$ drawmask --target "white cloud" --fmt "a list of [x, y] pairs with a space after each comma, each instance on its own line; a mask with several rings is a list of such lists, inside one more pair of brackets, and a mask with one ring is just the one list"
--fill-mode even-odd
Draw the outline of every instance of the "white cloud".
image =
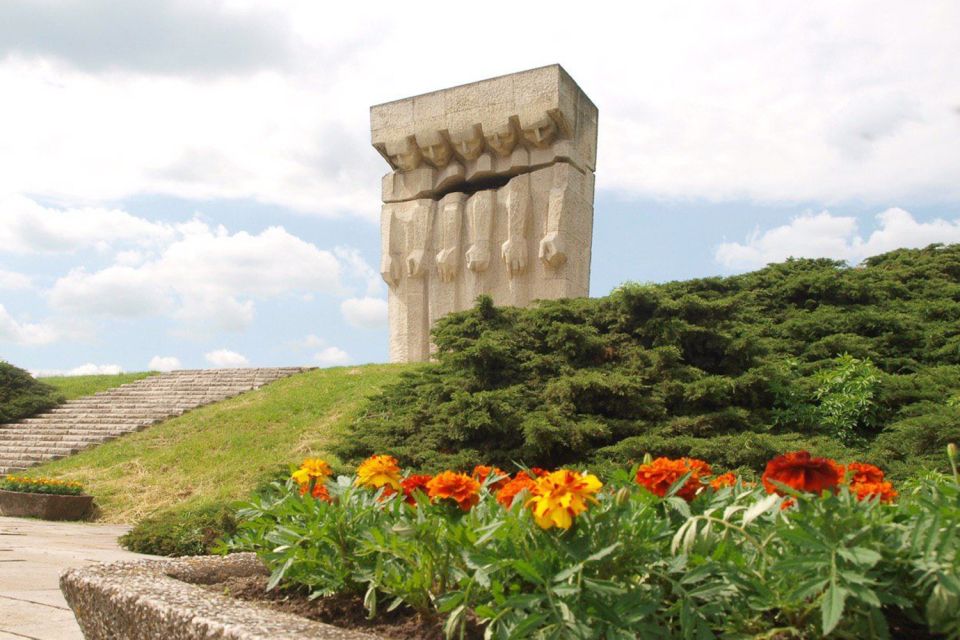
[[250, 367], [250, 362], [246, 357], [236, 352], [226, 349], [220, 349], [204, 354], [205, 359], [211, 364], [218, 368], [235, 368]]
[[115, 244], [130, 244], [149, 246], [172, 239], [175, 230], [169, 225], [150, 222], [120, 210], [89, 207], [60, 209], [42, 206], [29, 198], [14, 195], [0, 198], [0, 252], [25, 253], [59, 253], [91, 248], [104, 250]]
[[175, 227], [173, 240], [158, 249], [158, 255], [139, 264], [118, 264], [93, 272], [78, 268], [57, 280], [49, 293], [50, 305], [63, 312], [121, 317], [168, 315], [193, 328], [240, 331], [250, 325], [255, 315], [255, 299], [275, 298], [296, 292], [342, 293], [340, 262], [334, 255], [289, 233], [281, 227], [271, 227], [255, 235], [242, 231], [232, 234], [222, 226], [213, 228], [198, 220]]
[[857, 220], [853, 217], [835, 216], [827, 211], [799, 216], [788, 224], [762, 232], [758, 229], [742, 243], [734, 242], [723, 243], [716, 248], [714, 256], [717, 262], [730, 269], [741, 270], [756, 268], [791, 257], [840, 259], [856, 263], [867, 257], [900, 248], [919, 248], [935, 243], [960, 243], [960, 219], [953, 221], [938, 219], [927, 222], [919, 222], [908, 212], [898, 208], [891, 208], [877, 215], [878, 228], [865, 238], [858, 234]]
[[350, 360], [349, 354], [340, 348], [331, 346], [324, 349], [314, 355], [314, 360], [322, 367], [326, 367], [349, 364]]
[[323, 339], [313, 334], [309, 334], [298, 346], [301, 346], [308, 349], [312, 349], [322, 347], [326, 345], [326, 341]]
[[60, 333], [51, 325], [46, 323], [34, 323], [18, 322], [0, 303], [0, 341], [7, 341], [26, 346], [45, 345], [54, 342], [60, 337]]
[[51, 369], [46, 369], [30, 372], [36, 377], [63, 376], [107, 375], [114, 375], [123, 373], [123, 369], [120, 365], [112, 364], [101, 364], [87, 363], [69, 370]]
[[387, 323], [387, 302], [379, 298], [366, 297], [362, 298], [353, 298], [342, 301], [340, 306], [342, 314], [347, 323], [354, 327], [375, 329], [385, 327]]
[[[455, 11], [381, 12], [363, 3], [320, 4], [312, 0], [239, 0], [221, 3], [123, 3], [124, 11], [108, 11], [114, 2], [42, 4], [41, 13], [62, 12], [65, 28], [49, 40], [36, 40], [59, 23], [38, 21], [39, 33], [9, 20], [7, 51], [18, 52], [0, 61], [0, 86], [17, 100], [7, 102], [0, 128], [0, 169], [5, 191], [70, 202], [105, 202], [148, 192], [190, 198], [249, 198], [327, 217], [347, 213], [376, 221], [379, 177], [387, 167], [368, 144], [368, 107], [372, 104], [560, 60], [600, 108], [598, 187], [647, 197], [813, 201], [859, 198], [880, 203], [908, 197], [934, 200], [960, 197], [960, 158], [954, 143], [960, 136], [960, 74], [948, 72], [960, 53], [960, 4], [946, 0], [927, 2], [770, 3], [755, 1], [632, 4], [626, 20], [620, 6], [600, 5], [572, 20], [546, 20], [540, 5], [492, 1], [483, 6], [489, 15], [509, 15], [515, 24], [533, 25], [507, 47], [468, 47], [457, 56], [436, 56], [436, 41], [461, 19]], [[186, 35], [175, 27], [188, 15], [200, 26]], [[395, 66], [398, 51], [408, 60], [430, 60], [432, 64]], [[96, 28], [71, 22], [74, 15], [87, 16]], [[610, 57], [608, 42], [617, 42], [619, 55]], [[229, 32], [211, 28], [215, 24], [233, 25]], [[90, 32], [105, 34], [91, 46]], [[164, 39], [176, 32], [176, 48]]]
[[148, 365], [148, 370], [153, 371], [167, 372], [182, 368], [181, 362], [178, 358], [171, 356], [157, 356], [152, 357]]
[[0, 269], [0, 289], [29, 289], [32, 285], [32, 281], [30, 277], [20, 273]]

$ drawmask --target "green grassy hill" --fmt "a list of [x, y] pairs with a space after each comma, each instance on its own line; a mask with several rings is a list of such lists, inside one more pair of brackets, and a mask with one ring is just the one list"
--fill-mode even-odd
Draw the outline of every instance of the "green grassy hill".
[[100, 520], [131, 524], [156, 511], [185, 512], [248, 497], [252, 490], [272, 473], [307, 456], [324, 454], [332, 431], [352, 423], [364, 399], [395, 379], [407, 367], [392, 365], [365, 366], [316, 370], [287, 378], [229, 400], [188, 412], [184, 415], [73, 456], [31, 470], [31, 475], [48, 475], [82, 482], [101, 508]]

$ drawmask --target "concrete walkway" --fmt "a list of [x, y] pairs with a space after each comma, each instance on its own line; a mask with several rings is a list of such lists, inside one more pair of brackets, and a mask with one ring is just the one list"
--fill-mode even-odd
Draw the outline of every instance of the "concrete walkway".
[[79, 523], [60, 523], [0, 516], [0, 640], [82, 640], [83, 636], [59, 589], [59, 574], [64, 569], [88, 564], [150, 557], [124, 551], [117, 544], [116, 539], [128, 530], [126, 526]]

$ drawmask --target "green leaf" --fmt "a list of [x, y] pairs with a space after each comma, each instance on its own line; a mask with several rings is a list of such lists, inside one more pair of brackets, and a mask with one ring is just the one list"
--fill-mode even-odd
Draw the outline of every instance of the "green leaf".
[[877, 564], [882, 558], [881, 554], [873, 550], [861, 547], [848, 548], [850, 549], [842, 548], [838, 550], [840, 556], [865, 568], [870, 568]]
[[831, 582], [824, 594], [821, 602], [822, 624], [822, 632], [824, 636], [829, 635], [834, 629], [840, 620], [842, 615], [847, 594], [846, 590], [839, 587], [835, 582]]
[[761, 500], [750, 506], [744, 513], [742, 524], [745, 527], [758, 517], [770, 509], [779, 502], [780, 498], [777, 494], [769, 494]]
[[540, 584], [544, 584], [544, 579], [536, 569], [529, 563], [523, 560], [518, 560], [511, 561], [511, 566], [515, 569], [520, 576], [529, 581]]

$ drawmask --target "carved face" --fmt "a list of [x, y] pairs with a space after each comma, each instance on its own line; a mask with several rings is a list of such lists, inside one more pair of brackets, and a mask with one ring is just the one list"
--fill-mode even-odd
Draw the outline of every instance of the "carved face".
[[505, 157], [511, 154], [518, 140], [516, 131], [509, 121], [506, 125], [499, 127], [488, 133], [485, 137], [487, 144], [499, 155]]
[[386, 148], [386, 152], [392, 165], [401, 171], [409, 171], [417, 168], [423, 159], [419, 148], [412, 138], [408, 138], [394, 143], [387, 143]]
[[545, 116], [522, 129], [524, 140], [535, 147], [543, 149], [549, 147], [553, 141], [557, 133], [557, 128], [556, 124], [549, 116]]
[[452, 156], [452, 150], [444, 137], [437, 131], [416, 134], [416, 141], [420, 149], [421, 154], [428, 163], [438, 168], [443, 168], [448, 164]]
[[450, 134], [451, 143], [453, 144], [454, 152], [460, 157], [465, 160], [474, 160], [482, 153], [485, 143], [481, 127], [477, 125], [473, 125], [467, 129], [462, 131]]

